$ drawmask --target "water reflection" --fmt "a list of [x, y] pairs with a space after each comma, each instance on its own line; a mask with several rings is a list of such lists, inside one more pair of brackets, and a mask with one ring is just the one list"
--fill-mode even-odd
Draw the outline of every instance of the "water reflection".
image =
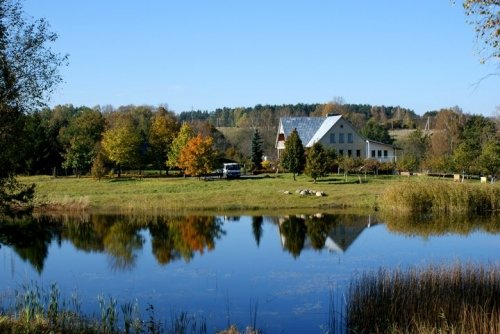
[[426, 215], [406, 215], [385, 213], [381, 218], [386, 224], [390, 231], [406, 235], [426, 237], [435, 236], [441, 236], [451, 234], [468, 235], [476, 231], [484, 231], [488, 233], [496, 234], [500, 233], [500, 215], [491, 215], [486, 217], [480, 216], [452, 215], [442, 215], [438, 216]]
[[[164, 265], [181, 260], [188, 262], [197, 254], [201, 255], [214, 249], [217, 241], [225, 235], [224, 224], [238, 222], [239, 216], [224, 217], [204, 216], [168, 216], [138, 217], [119, 215], [90, 215], [78, 217], [64, 216], [42, 216], [19, 219], [6, 218], [0, 222], [0, 248], [3, 244], [13, 249], [23, 261], [29, 262], [40, 275], [42, 273], [50, 244], [54, 242], [60, 244], [64, 241], [69, 241], [78, 251], [103, 253], [108, 256], [110, 269], [121, 271], [130, 270], [136, 267], [139, 252], [143, 249], [146, 243], [145, 237], [148, 232], [151, 239], [151, 251], [158, 263]], [[294, 215], [278, 217], [253, 216], [251, 220], [253, 237], [258, 248], [263, 238], [265, 221], [277, 225], [283, 250], [298, 258], [304, 250], [325, 250], [336, 253], [345, 253], [365, 229], [384, 221], [390, 230], [405, 234], [426, 236], [453, 233], [467, 234], [482, 229], [488, 232], [500, 233], [500, 225], [496, 217], [485, 219], [465, 217], [449, 217], [439, 218], [390, 216], [378, 217], [344, 214], [319, 214], [315, 215]]]
[[290, 216], [279, 218], [278, 223], [283, 249], [291, 253], [294, 257], [298, 257], [303, 249], [311, 248], [315, 250], [327, 249], [332, 252], [341, 253], [345, 252], [361, 233], [366, 228], [378, 224], [377, 220], [370, 216], [344, 215], [325, 215], [320, 214], [307, 216]]

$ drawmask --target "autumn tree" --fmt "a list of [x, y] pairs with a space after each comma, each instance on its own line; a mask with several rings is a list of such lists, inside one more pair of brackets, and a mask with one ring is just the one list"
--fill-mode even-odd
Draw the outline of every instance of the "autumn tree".
[[293, 179], [296, 180], [296, 174], [300, 174], [304, 170], [305, 164], [305, 151], [301, 140], [296, 129], [295, 128], [287, 139], [285, 143], [285, 149], [282, 158], [281, 162], [284, 168], [293, 174]]
[[160, 176], [165, 163], [165, 161], [168, 157], [168, 153], [171, 147], [172, 143], [178, 132], [180, 127], [177, 119], [174, 114], [168, 111], [164, 108], [160, 107], [152, 118], [152, 122], [149, 134], [149, 146], [151, 159], [155, 167], [160, 170]]
[[172, 142], [170, 149], [168, 153], [168, 158], [166, 162], [166, 165], [171, 168], [181, 168], [180, 159], [181, 153], [184, 148], [188, 142], [193, 136], [193, 131], [191, 127], [188, 123], [184, 123], [181, 127], [177, 135]]
[[262, 161], [263, 157], [262, 138], [258, 129], [255, 129], [252, 138], [251, 158], [253, 166], [254, 169], [258, 169], [261, 168]]
[[307, 150], [306, 164], [305, 169], [305, 174], [313, 178], [314, 183], [316, 183], [317, 178], [326, 176], [328, 171], [328, 157], [327, 153], [320, 142], [316, 142], [312, 147]]
[[22, 163], [22, 157], [19, 136], [23, 131], [24, 125], [24, 115], [43, 105], [58, 84], [62, 79], [57, 69], [66, 62], [66, 57], [52, 51], [50, 45], [57, 40], [57, 35], [49, 30], [49, 24], [45, 19], [34, 20], [24, 14], [21, 3], [16, 0], [0, 0], [0, 209], [8, 209], [13, 205], [21, 204], [31, 199], [34, 192], [34, 186], [24, 186], [17, 182], [15, 175], [16, 168]]
[[182, 168], [186, 175], [196, 176], [200, 176], [209, 172], [214, 168], [216, 153], [213, 147], [213, 141], [212, 137], [204, 137], [200, 134], [190, 139], [180, 153], [179, 162], [179, 167]]
[[438, 112], [435, 118], [432, 128], [432, 134], [430, 138], [430, 150], [429, 152], [431, 157], [451, 156], [455, 148], [459, 145], [461, 129], [465, 121], [465, 117], [459, 108], [451, 108], [449, 109], [443, 109]]
[[137, 164], [139, 157], [139, 149], [141, 142], [140, 134], [137, 132], [131, 119], [127, 117], [123, 117], [120, 122], [113, 127], [108, 129], [104, 132], [101, 145], [104, 151], [109, 159], [116, 164], [118, 176], [119, 178], [121, 175], [121, 170], [124, 165], [133, 166]]

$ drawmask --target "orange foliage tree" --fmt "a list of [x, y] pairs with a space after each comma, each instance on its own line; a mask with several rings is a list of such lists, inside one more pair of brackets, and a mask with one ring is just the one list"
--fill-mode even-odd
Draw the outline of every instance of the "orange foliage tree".
[[189, 140], [181, 152], [179, 161], [180, 167], [184, 170], [185, 174], [193, 176], [199, 176], [208, 173], [213, 169], [216, 156], [215, 150], [213, 147], [213, 138], [209, 136], [204, 138], [202, 135], [198, 135]]

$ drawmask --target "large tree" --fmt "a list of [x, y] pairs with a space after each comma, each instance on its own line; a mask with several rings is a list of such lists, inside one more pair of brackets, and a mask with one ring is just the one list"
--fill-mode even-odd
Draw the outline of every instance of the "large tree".
[[128, 117], [124, 117], [121, 122], [120, 122], [113, 127], [108, 129], [104, 132], [101, 144], [104, 151], [109, 159], [115, 163], [117, 168], [118, 177], [121, 177], [121, 168], [126, 165], [130, 167], [135, 166], [139, 163], [140, 156], [139, 152], [141, 141], [141, 137], [134, 125], [133, 121]]
[[500, 61], [500, 0], [464, 0], [463, 4], [468, 20], [474, 27], [478, 41], [482, 42], [483, 46], [480, 50], [481, 58], [481, 62], [492, 61]]
[[193, 136], [193, 131], [191, 127], [188, 123], [184, 123], [181, 127], [178, 134], [174, 139], [171, 145], [170, 149], [168, 153], [168, 158], [166, 162], [166, 165], [171, 168], [180, 168], [180, 158], [181, 152], [184, 148], [188, 142]]
[[186, 175], [195, 176], [200, 176], [209, 172], [214, 168], [216, 153], [213, 147], [213, 138], [209, 136], [204, 138], [200, 133], [197, 136], [190, 139], [181, 151], [179, 159], [179, 164]]
[[149, 133], [149, 151], [150, 149], [151, 160], [156, 168], [160, 169], [160, 174], [165, 164], [165, 160], [167, 159], [170, 148], [175, 137], [176, 137], [180, 127], [179, 123], [175, 115], [161, 106], [154, 115], [152, 121]]
[[72, 168], [77, 177], [84, 171], [88, 171], [98, 151], [97, 146], [101, 139], [102, 133], [104, 129], [104, 119], [99, 111], [87, 108], [84, 108], [78, 116], [74, 117], [66, 128], [61, 129], [60, 134], [61, 141], [65, 146], [64, 156], [65, 160], [63, 164], [64, 168]]
[[50, 31], [48, 23], [43, 19], [36, 20], [27, 18], [19, 1], [15, 0], [0, 0], [0, 208], [8, 208], [14, 204], [28, 200], [33, 192], [33, 187], [24, 187], [19, 184], [14, 177], [16, 167], [20, 165], [22, 157], [19, 136], [24, 127], [24, 114], [28, 113], [41, 106], [62, 79], [58, 72], [58, 67], [65, 62], [66, 58], [52, 51], [49, 45], [57, 39], [57, 35]]
[[282, 158], [281, 162], [284, 168], [293, 174], [293, 179], [296, 180], [296, 174], [300, 173], [304, 170], [305, 164], [305, 151], [301, 140], [296, 129], [295, 128], [287, 139], [285, 143], [285, 149]]

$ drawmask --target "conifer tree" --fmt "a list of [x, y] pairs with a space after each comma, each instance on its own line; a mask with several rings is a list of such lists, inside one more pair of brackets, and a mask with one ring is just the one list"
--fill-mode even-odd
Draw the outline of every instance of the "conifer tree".
[[285, 148], [284, 153], [282, 157], [282, 166], [287, 170], [293, 174], [293, 179], [296, 180], [296, 174], [300, 174], [304, 170], [305, 162], [305, 151], [301, 140], [296, 129], [294, 129], [288, 138], [285, 143]]
[[254, 169], [258, 169], [261, 167], [263, 156], [262, 142], [262, 138], [258, 129], [255, 129], [252, 139], [252, 147], [251, 158], [253, 166]]

